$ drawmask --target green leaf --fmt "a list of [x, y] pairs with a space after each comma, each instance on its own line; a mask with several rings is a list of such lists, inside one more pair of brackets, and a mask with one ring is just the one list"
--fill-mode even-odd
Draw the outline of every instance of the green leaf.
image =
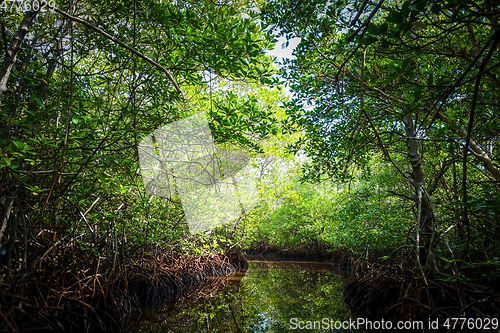
[[389, 69], [393, 71], [398, 73], [400, 72], [400, 68], [398, 67], [393, 63], [388, 63], [387, 66]]
[[361, 45], [368, 45], [372, 44], [377, 41], [377, 38], [375, 37], [367, 36], [369, 37], [364, 37], [360, 42]]
[[380, 30], [378, 26], [379, 25], [373, 24], [375, 23], [370, 23], [367, 30], [367, 33], [373, 35], [378, 35]]
[[32, 99], [37, 102], [42, 108], [44, 110], [45, 110], [45, 106], [43, 102], [38, 98], [37, 99], [36, 97]]
[[404, 23], [405, 21], [403, 15], [398, 11], [391, 11], [388, 16], [386, 21], [397, 24]]
[[431, 10], [432, 13], [436, 15], [440, 14], [441, 12], [441, 5], [439, 4], [437, 4], [433, 6]]
[[387, 33], [388, 29], [388, 24], [385, 22], [379, 26], [379, 35], [385, 35]]
[[419, 102], [422, 96], [422, 92], [420, 90], [416, 90], [414, 94], [414, 101], [415, 103]]
[[421, 12], [425, 10], [427, 5], [429, 1], [430, 0], [420, 0], [416, 3], [415, 7], [416, 6], [417, 11]]
[[10, 166], [13, 159], [14, 158], [2, 157], [1, 158], [0, 166]]
[[396, 102], [395, 105], [401, 108], [405, 110], [404, 111], [403, 116], [409, 113], [410, 111], [411, 105], [407, 103], [404, 103]]
[[401, 66], [401, 68], [403, 71], [407, 69], [409, 64], [410, 64], [411, 60], [411, 59], [408, 58], [408, 59], [403, 60]]
[[428, 86], [432, 86], [434, 83], [434, 74], [432, 71], [429, 75], [427, 83]]

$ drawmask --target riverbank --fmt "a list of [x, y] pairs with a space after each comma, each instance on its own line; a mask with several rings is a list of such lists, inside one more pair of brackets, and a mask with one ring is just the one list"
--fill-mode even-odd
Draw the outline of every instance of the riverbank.
[[[267, 247], [249, 249], [244, 256], [238, 252], [223, 255], [215, 253], [199, 257], [159, 251], [143, 251], [142, 257], [117, 263], [114, 273], [112, 262], [94, 261], [85, 255], [76, 256], [71, 266], [58, 265], [54, 262], [42, 262], [37, 271], [37, 275], [32, 275], [24, 280], [24, 291], [22, 299], [15, 296], [15, 290], [1, 290], [0, 293], [7, 304], [12, 304], [12, 311], [3, 311], [4, 320], [0, 327], [0, 331], [13, 332], [43, 331], [50, 332], [122, 332], [125, 327], [132, 327], [143, 319], [143, 310], [152, 313], [161, 312], [173, 305], [178, 299], [187, 295], [197, 295], [202, 289], [215, 290], [225, 281], [222, 277], [232, 276], [238, 270], [245, 270], [249, 267], [247, 260], [263, 259], [326, 262], [334, 263], [336, 270], [352, 273], [357, 259], [347, 251], [330, 252], [307, 248], [298, 248], [292, 249]], [[58, 256], [65, 258], [63, 251]]]
[[[112, 272], [110, 267], [98, 262], [92, 271], [88, 267], [89, 262], [81, 261], [71, 269], [62, 267], [49, 273], [48, 267], [40, 266], [36, 274], [28, 275], [21, 284], [8, 289], [0, 289], [3, 304], [11, 305], [9, 310], [4, 305], [0, 310], [3, 319], [0, 323], [0, 332], [122, 332], [124, 326], [129, 325], [129, 320], [134, 320], [132, 314], [141, 308], [158, 309], [176, 300], [186, 291], [208, 285], [215, 285], [220, 281], [212, 278], [231, 276], [239, 269], [245, 269], [247, 263], [241, 255], [234, 254], [227, 256], [216, 253], [195, 257], [180, 254], [156, 252], [145, 254], [142, 258], [129, 260], [116, 268], [116, 272]], [[19, 288], [23, 288], [23, 297], [16, 296]]]
[[342, 301], [342, 291], [345, 284], [344, 273], [337, 271], [333, 263], [284, 260], [277, 261], [259, 260], [248, 260], [249, 268], [244, 274], [227, 279], [225, 284], [214, 287], [204, 288], [193, 292], [194, 299], [188, 295], [182, 298], [165, 311], [149, 312], [131, 333], [182, 332], [287, 332], [296, 330], [300, 331], [308, 325], [305, 321], [322, 321], [321, 329], [316, 325], [316, 331], [328, 331], [323, 319], [328, 317], [328, 325], [332, 327], [330, 323], [353, 318], [348, 306]]
[[330, 262], [335, 264], [338, 270], [351, 274], [356, 274], [370, 269], [371, 265], [378, 265], [383, 262], [384, 251], [372, 251], [365, 255], [357, 255], [347, 249], [330, 249], [322, 247], [310, 247], [306, 246], [296, 247], [281, 247], [270, 245], [253, 246], [243, 251], [247, 260], [271, 260], [275, 261], [286, 260], [302, 261], [325, 262]]
[[[328, 251], [327, 249], [317, 249], [304, 247], [284, 248], [269, 246], [252, 247], [246, 251], [246, 259], [275, 260], [298, 260], [335, 263], [338, 269], [346, 273], [347, 283], [344, 288], [343, 299], [356, 317], [366, 319], [372, 322], [389, 322], [395, 328], [398, 322], [415, 323], [411, 330], [406, 328], [405, 332], [473, 332], [468, 328], [461, 331], [445, 324], [454, 318], [467, 319], [477, 329], [476, 323], [481, 324], [485, 332], [499, 332], [498, 325], [494, 325], [492, 319], [500, 317], [500, 281], [483, 279], [481, 284], [469, 282], [463, 277], [454, 279], [442, 277], [438, 277], [424, 281], [418, 278], [418, 274], [408, 269], [401, 259], [390, 261], [383, 251], [365, 256], [353, 255], [351, 251], [345, 250]], [[429, 326], [429, 322], [439, 323], [439, 327]], [[367, 331], [374, 332], [380, 331], [376, 328]], [[418, 326], [422, 322], [422, 327]]]
[[[16, 290], [0, 290], [4, 303], [13, 304], [10, 311], [2, 311], [3, 321], [0, 325], [0, 332], [46, 331], [51, 332], [119, 332], [143, 320], [142, 310], [150, 313], [163, 312], [182, 296], [202, 294], [201, 289], [216, 290], [219, 284], [225, 284], [223, 277], [233, 276], [237, 270], [247, 270], [248, 260], [271, 261], [294, 261], [328, 263], [344, 274], [343, 299], [356, 317], [374, 321], [389, 321], [394, 324], [398, 321], [425, 322], [436, 319], [445, 324], [446, 318], [498, 318], [500, 306], [499, 290], [478, 285], [456, 281], [427, 281], [430, 285], [426, 286], [423, 281], [414, 278], [411, 271], [404, 271], [399, 263], [385, 263], [383, 253], [372, 252], [367, 255], [354, 255], [352, 251], [320, 249], [308, 247], [287, 248], [271, 246], [261, 246], [248, 248], [243, 253], [235, 252], [225, 255], [214, 253], [197, 257], [159, 251], [143, 252], [144, 256], [119, 265], [115, 274], [109, 274], [110, 266], [96, 264], [96, 269], [83, 272], [74, 270], [54, 271], [50, 275], [46, 266], [41, 266], [37, 276], [33, 275], [27, 277], [19, 288], [24, 288], [24, 297], [15, 296]], [[69, 279], [74, 272], [82, 274], [78, 278]], [[83, 267], [85, 261], [81, 261], [78, 267]]]

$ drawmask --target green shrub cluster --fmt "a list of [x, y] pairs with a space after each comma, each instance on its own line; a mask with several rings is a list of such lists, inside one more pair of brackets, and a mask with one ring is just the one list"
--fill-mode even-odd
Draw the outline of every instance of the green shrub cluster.
[[357, 176], [349, 182], [341, 182], [329, 181], [313, 184], [309, 183], [297, 184], [294, 191], [284, 194], [279, 198], [277, 207], [273, 208], [269, 201], [262, 203], [249, 218], [249, 222], [253, 241], [257, 244], [264, 244], [287, 247], [295, 247], [306, 246], [332, 249], [343, 248], [359, 253], [368, 248], [374, 249], [393, 248], [404, 243], [412, 220], [412, 211], [410, 205], [396, 196], [388, 192], [388, 186], [391, 181], [391, 171], [389, 167], [375, 164], [375, 172], [368, 178], [365, 172], [358, 172]]

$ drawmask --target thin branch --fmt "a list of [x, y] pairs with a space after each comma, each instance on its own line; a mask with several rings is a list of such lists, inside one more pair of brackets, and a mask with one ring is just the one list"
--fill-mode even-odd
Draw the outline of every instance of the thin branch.
[[[464, 219], [464, 224], [467, 226], [468, 238], [470, 238], [470, 229], [468, 221], [468, 214], [466, 205], [467, 203], [467, 188], [466, 184], [467, 176], [467, 156], [469, 147], [469, 143], [471, 139], [472, 129], [474, 121], [475, 111], [479, 89], [480, 84], [482, 76], [481, 74], [476, 80], [472, 99], [471, 108], [469, 115], [467, 133], [464, 147], [463, 160], [462, 186], [463, 198], [463, 205], [464, 209], [463, 213]], [[491, 58], [493, 54], [496, 49], [496, 45], [500, 39], [499, 28], [494, 35], [496, 36], [484, 60], [483, 60], [479, 69], [479, 72], [481, 72]]]
[[400, 197], [413, 202], [417, 202], [417, 200], [416, 199], [400, 193], [394, 192], [396, 191], [388, 190], [387, 192], [399, 197]]
[[370, 116], [366, 110], [365, 111], [364, 102], [364, 88], [365, 78], [364, 76], [366, 60], [366, 56], [367, 46], [366, 46], [362, 54], [361, 78], [360, 83], [360, 107], [361, 111], [365, 114], [365, 116], [374, 132], [376, 136], [377, 140], [378, 143], [381, 148], [384, 155], [389, 161], [391, 159], [390, 158], [386, 148], [385, 147], [381, 139], [379, 134], [376, 129], [372, 121]]
[[97, 27], [79, 18], [73, 16], [67, 13], [56, 8], [54, 8], [54, 11], [63, 16], [73, 21], [80, 23], [89, 28], [95, 31], [119, 45], [121, 46], [133, 54], [139, 57], [148, 62], [160, 70], [165, 73], [168, 78], [172, 83], [179, 94], [183, 95], [181, 88], [167, 69], [158, 63], [142, 53], [133, 48]]
[[[444, 100], [446, 98], [451, 94], [455, 86], [459, 84], [466, 76], [479, 60], [484, 51], [491, 45], [496, 45], [495, 41], [497, 40], [500, 33], [500, 29], [497, 29], [484, 45], [477, 55], [471, 62], [467, 68], [463, 73], [458, 79], [453, 86], [442, 94], [440, 98], [437, 99], [433, 106], [428, 113], [427, 113], [421, 123], [423, 123], [435, 108], [436, 110], [433, 116], [425, 131], [428, 131], [433, 124], [435, 120], [439, 117], [440, 109], [445, 105]], [[436, 107], [440, 100], [444, 99], [440, 106], [436, 109]], [[485, 69], [483, 67], [478, 71], [480, 72]]]
[[[370, 14], [370, 15], [362, 25], [354, 32], [349, 36], [345, 39], [350, 43], [359, 32], [363, 27], [368, 27], [369, 24], [374, 16], [383, 4], [384, 0], [381, 0]], [[364, 5], [363, 5], [359, 12], [358, 11], [358, 18], [360, 14], [361, 16], [361, 12], [364, 8]], [[362, 36], [364, 33], [360, 36], [362, 37]]]
[[0, 242], [2, 238], [7, 226], [10, 216], [14, 201], [14, 195], [11, 194], [11, 195], [8, 199], [6, 206], [6, 208], [4, 211], [1, 227], [0, 225]]
[[353, 27], [356, 23], [359, 18], [363, 12], [365, 8], [368, 3], [368, 0], [363, 0], [363, 2], [355, 17], [351, 22], [350, 26]]

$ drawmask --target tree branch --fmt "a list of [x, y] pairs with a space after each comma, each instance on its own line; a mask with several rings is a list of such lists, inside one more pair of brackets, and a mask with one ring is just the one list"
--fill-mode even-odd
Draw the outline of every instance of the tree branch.
[[[476, 80], [473, 93], [470, 113], [469, 114], [468, 124], [465, 143], [464, 147], [463, 160], [462, 186], [463, 198], [463, 205], [464, 209], [463, 213], [464, 219], [464, 223], [467, 227], [468, 235], [470, 239], [470, 230], [468, 220], [468, 214], [466, 205], [467, 203], [467, 188], [466, 184], [467, 176], [467, 157], [469, 145], [471, 138], [476, 106], [479, 90], [482, 75], [479, 75]], [[479, 72], [481, 72], [491, 58], [493, 54], [496, 49], [496, 45], [500, 39], [500, 35], [495, 33], [496, 37], [494, 40], [487, 55], [480, 65]]]
[[73, 16], [54, 7], [54, 11], [55, 11], [62, 16], [67, 18], [73, 21], [80, 23], [89, 28], [95, 31], [119, 45], [121, 46], [133, 54], [139, 57], [148, 62], [160, 70], [165, 73], [168, 78], [172, 83], [179, 94], [183, 95], [181, 88], [167, 69], [158, 63], [142, 53], [133, 48], [97, 27], [79, 18]]
[[[370, 14], [370, 15], [360, 27], [354, 32], [349, 36], [345, 39], [350, 43], [363, 27], [367, 27], [371, 21], [371, 20], [383, 4], [384, 0], [381, 0], [376, 6]], [[361, 15], [361, 12], [366, 4], [365, 2], [360, 10], [356, 19]], [[364, 34], [364, 32], [361, 36], [361, 38]], [[355, 21], [352, 22], [355, 23]]]
[[455, 163], [455, 160], [453, 159], [446, 162], [442, 165], [438, 174], [435, 178], [433, 182], [428, 186], [427, 191], [429, 195], [433, 195], [432, 194], [436, 188], [439, 181], [444, 175], [447, 170], [451, 164]]
[[21, 48], [22, 43], [36, 16], [39, 11], [27, 11], [21, 23], [15, 36], [12, 38], [11, 43], [5, 54], [4, 61], [0, 70], [0, 110], [1, 108], [1, 102], [4, 92], [9, 90], [7, 87], [7, 83], [10, 76], [11, 72], [13, 66], [16, 61], [17, 55]]

